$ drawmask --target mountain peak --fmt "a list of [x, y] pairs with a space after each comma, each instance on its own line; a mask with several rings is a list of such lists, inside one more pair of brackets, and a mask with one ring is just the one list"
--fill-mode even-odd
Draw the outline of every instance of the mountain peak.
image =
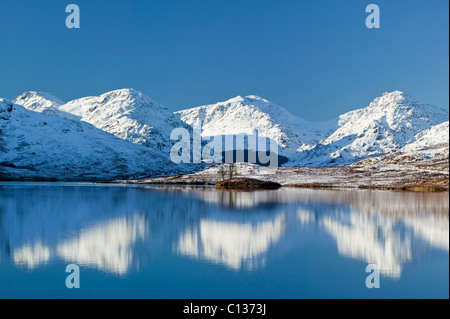
[[380, 97], [375, 98], [369, 105], [370, 108], [377, 108], [375, 107], [383, 108], [401, 105], [405, 106], [409, 106], [413, 104], [420, 104], [413, 98], [409, 95], [401, 91], [397, 90], [396, 91], [383, 93]]
[[22, 106], [30, 110], [36, 111], [40, 111], [47, 108], [56, 107], [64, 104], [65, 102], [53, 95], [47, 92], [29, 91], [23, 93], [19, 96], [14, 99], [13, 102]]
[[240, 102], [244, 104], [252, 104], [256, 102], [271, 103], [271, 102], [263, 98], [256, 95], [249, 95], [245, 96], [239, 95], [235, 97], [230, 99], [223, 102], [218, 102], [221, 103], [225, 104], [232, 103], [236, 103]]
[[384, 96], [407, 96], [409, 95], [404, 92], [399, 90], [394, 90], [396, 91], [389, 92], [385, 92], [381, 95]]
[[218, 102], [217, 104], [225, 104], [238, 103], [240, 103], [238, 102], [243, 103], [245, 99], [243, 96], [239, 95], [235, 97], [222, 102]]
[[339, 117], [338, 128], [310, 152], [304, 152], [300, 157], [302, 163], [318, 165], [344, 165], [359, 159], [392, 153], [397, 151], [406, 145], [415, 141], [417, 134], [435, 125], [442, 123], [448, 116], [448, 112], [435, 106], [420, 103], [402, 91], [393, 91], [382, 95], [373, 100], [368, 107], [363, 108], [348, 112]]
[[107, 92], [98, 96], [91, 96], [71, 101], [59, 107], [60, 110], [74, 115], [100, 129], [115, 135], [116, 137], [139, 144], [154, 148], [156, 150], [164, 151], [165, 155], [169, 154], [170, 136], [172, 128], [186, 126], [177, 117], [164, 106], [157, 103], [149, 97], [141, 92], [130, 88], [126, 88]]
[[157, 103], [148, 96], [137, 90], [130, 88], [124, 88], [111, 91], [102, 94], [98, 96], [93, 96], [85, 97], [71, 101], [59, 107], [61, 110], [84, 117], [88, 114], [93, 113], [100, 112], [102, 113], [107, 112], [109, 116], [118, 113], [126, 114], [132, 112], [139, 112], [141, 109], [144, 113], [151, 109], [155, 112], [169, 112], [165, 107]]
[[109, 95], [113, 95], [130, 96], [139, 96], [144, 94], [142, 92], [132, 88], [124, 88], [122, 89], [118, 89], [107, 92], [100, 95], [100, 96]]
[[121, 102], [127, 103], [138, 102], [135, 104], [142, 105], [156, 105], [157, 103], [148, 96], [144, 94], [140, 91], [130, 88], [125, 88], [123, 89], [119, 89], [111, 91], [101, 94], [98, 98], [103, 101], [100, 103], [107, 103], [114, 100], [123, 101]]
[[271, 103], [271, 102], [261, 97], [254, 95], [248, 95], [247, 97], [246, 95], [244, 99], [250, 101], [258, 101], [262, 102]]

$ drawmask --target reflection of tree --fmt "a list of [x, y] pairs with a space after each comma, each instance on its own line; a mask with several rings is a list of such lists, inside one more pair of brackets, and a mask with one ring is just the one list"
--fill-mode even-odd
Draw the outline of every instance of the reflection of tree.
[[[301, 205], [310, 204], [316, 204], [346, 206], [365, 213], [382, 214], [386, 214], [400, 218], [410, 215], [414, 216], [418, 215], [422, 212], [434, 215], [438, 215], [448, 221], [449, 202], [447, 193], [407, 192], [381, 191], [372, 191], [368, 190], [354, 191], [319, 190], [288, 188], [273, 191], [235, 192], [240, 195], [236, 197], [235, 208], [241, 208], [245, 209], [254, 208], [268, 204], [278, 205], [291, 204], [297, 204]], [[221, 197], [220, 193], [213, 189], [194, 189], [192, 193], [205, 201], [212, 203], [224, 203], [219, 198]]]
[[226, 207], [232, 209], [236, 207], [236, 193], [235, 191], [225, 190], [218, 190], [219, 193], [220, 191], [220, 205], [224, 207]]

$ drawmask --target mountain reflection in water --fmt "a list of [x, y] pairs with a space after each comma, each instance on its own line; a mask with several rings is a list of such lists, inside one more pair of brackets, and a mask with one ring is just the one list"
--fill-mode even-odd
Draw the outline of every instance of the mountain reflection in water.
[[88, 266], [118, 276], [139, 271], [139, 266], [150, 263], [161, 255], [170, 254], [223, 266], [234, 271], [249, 271], [262, 268], [271, 260], [275, 260], [296, 247], [318, 238], [330, 238], [340, 256], [377, 264], [383, 276], [399, 279], [406, 264], [419, 261], [436, 251], [448, 254], [449, 246], [448, 193], [421, 193], [373, 191], [338, 191], [295, 189], [285, 188], [273, 191], [240, 192], [191, 187], [163, 187], [30, 183], [0, 183], [0, 263], [12, 262], [17, 267], [32, 269], [57, 261]]

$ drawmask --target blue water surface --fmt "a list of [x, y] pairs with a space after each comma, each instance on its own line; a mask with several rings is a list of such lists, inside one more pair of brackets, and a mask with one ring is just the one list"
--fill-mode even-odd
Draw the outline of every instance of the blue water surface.
[[[449, 193], [426, 193], [375, 191], [338, 191], [283, 188], [279, 190], [247, 192], [215, 190], [209, 187], [122, 185], [69, 183], [2, 182], [0, 186], [0, 298], [386, 298], [449, 298]], [[67, 289], [66, 284], [66, 267], [74, 263], [80, 268], [80, 288]], [[366, 287], [367, 264], [375, 264], [379, 271], [380, 287], [370, 289]]]

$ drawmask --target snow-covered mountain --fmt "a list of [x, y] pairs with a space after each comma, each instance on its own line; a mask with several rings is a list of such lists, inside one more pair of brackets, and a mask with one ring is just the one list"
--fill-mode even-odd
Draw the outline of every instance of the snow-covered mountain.
[[380, 97], [376, 98], [368, 107], [349, 112], [340, 116], [337, 123], [338, 127], [334, 132], [311, 149], [300, 152], [295, 160], [290, 165], [312, 166], [346, 165], [362, 159], [395, 152], [415, 141], [425, 131], [436, 125], [448, 120], [449, 116], [448, 112], [440, 108], [418, 102], [408, 95], [399, 91], [385, 93]]
[[37, 179], [78, 180], [96, 180], [132, 177], [162, 173], [175, 167], [168, 160], [149, 148], [122, 140], [87, 123], [76, 120], [67, 119], [54, 114], [44, 114], [28, 110], [21, 106], [4, 99], [0, 99], [0, 179]]
[[121, 139], [146, 146], [155, 151], [159, 151], [166, 156], [169, 157], [171, 143], [170, 138], [171, 131], [175, 128], [187, 126], [165, 107], [159, 104], [140, 92], [132, 89], [122, 89], [105, 93], [99, 96], [87, 97], [82, 98], [71, 101], [65, 104], [56, 106], [59, 110], [78, 116], [80, 120], [87, 122], [102, 130], [110, 133]]
[[258, 136], [268, 138], [278, 144], [280, 153], [293, 154], [298, 147], [305, 145], [314, 145], [326, 136], [326, 131], [330, 132], [333, 128], [332, 123], [312, 123], [296, 116], [279, 106], [258, 96], [251, 95], [246, 97], [238, 96], [226, 101], [214, 104], [201, 106], [176, 112], [182, 121], [191, 126], [201, 124], [202, 130], [202, 136], [209, 137], [224, 135], [255, 135], [258, 130]]
[[61, 100], [48, 93], [34, 92], [25, 92], [13, 101], [28, 109], [47, 114], [55, 114], [65, 118], [76, 119], [89, 123], [102, 130], [112, 134], [121, 139], [146, 146], [156, 151], [160, 151], [162, 155], [169, 157], [170, 148], [172, 144], [170, 140], [170, 133], [174, 128], [183, 127], [187, 129], [187, 125], [165, 107], [157, 103], [139, 91], [132, 89], [121, 89], [108, 92], [101, 95], [81, 98], [65, 103]]
[[[370, 185], [381, 182], [392, 186], [396, 184], [395, 172], [399, 172], [399, 180], [403, 180], [400, 184], [404, 187], [408, 185], [415, 187], [430, 187], [436, 189], [448, 189], [449, 163], [449, 121], [434, 126], [420, 133], [415, 136], [415, 141], [407, 145], [396, 152], [362, 160], [345, 167], [363, 172], [369, 172], [370, 180]], [[390, 174], [390, 178], [386, 178], [385, 174]]]
[[45, 109], [50, 108], [55, 108], [65, 103], [60, 99], [49, 93], [43, 92], [30, 91], [22, 94], [13, 100], [13, 103], [21, 105], [27, 109], [34, 111], [38, 111], [40, 112]]
[[447, 172], [447, 187], [448, 185], [449, 155], [449, 121], [436, 125], [416, 135], [414, 142], [406, 145], [398, 151], [391, 154], [387, 154], [374, 158], [370, 158], [354, 164], [352, 166], [369, 166], [385, 169], [390, 167], [402, 165], [406, 167], [417, 167], [434, 171]]
[[416, 141], [407, 145], [399, 151], [405, 153], [427, 153], [431, 155], [436, 152], [444, 148], [449, 148], [449, 121], [436, 125], [416, 135]]
[[264, 136], [278, 143], [280, 153], [289, 158], [288, 166], [322, 166], [350, 164], [362, 159], [395, 152], [415, 141], [421, 133], [433, 126], [448, 120], [448, 112], [444, 110], [433, 106], [420, 103], [401, 91], [395, 91], [390, 93], [385, 93], [374, 100], [368, 107], [349, 112], [334, 120], [323, 122], [310, 122], [297, 117], [286, 110], [262, 98], [255, 96], [237, 97], [224, 102], [189, 109], [176, 112], [184, 122], [190, 125], [201, 123], [203, 136], [233, 135], [245, 134], [253, 136], [257, 130], [260, 136]]
[[[398, 152], [410, 153], [429, 148], [437, 149], [433, 145], [441, 144], [448, 132], [448, 111], [418, 102], [403, 92], [397, 91], [386, 93], [376, 99], [368, 106], [342, 115], [334, 120], [323, 122], [309, 122], [292, 114], [276, 104], [256, 96], [236, 97], [224, 102], [201, 106], [172, 113], [166, 108], [140, 92], [132, 89], [122, 89], [105, 93], [99, 96], [81, 98], [67, 103], [47, 93], [27, 92], [13, 100], [24, 109], [4, 100], [0, 112], [3, 123], [11, 123], [10, 116], [16, 113], [17, 129], [3, 129], [0, 139], [0, 150], [9, 155], [8, 160], [2, 153], [0, 161], [12, 166], [35, 167], [34, 157], [24, 156], [23, 149], [19, 144], [23, 143], [42, 148], [36, 152], [43, 162], [50, 162], [50, 158], [44, 158], [51, 152], [66, 152], [65, 148], [72, 151], [77, 149], [88, 161], [90, 146], [83, 150], [81, 145], [93, 145], [95, 140], [103, 140], [93, 152], [108, 154], [102, 147], [111, 148], [119, 158], [130, 161], [128, 170], [112, 170], [115, 175], [129, 175], [148, 169], [148, 153], [154, 154], [155, 163], [150, 170], [154, 171], [163, 161], [164, 156], [169, 164], [169, 152], [174, 141], [170, 141], [170, 134], [175, 127], [191, 128], [200, 123], [203, 137], [226, 135], [253, 135], [258, 131], [259, 136], [268, 138], [277, 143], [280, 154], [290, 159], [286, 166], [329, 166], [350, 164], [366, 158]], [[67, 135], [63, 126], [67, 126], [71, 134]], [[94, 172], [94, 168], [90, 167], [88, 175]], [[15, 153], [15, 160], [20, 159], [19, 163], [12, 162]], [[119, 139], [114, 140], [109, 132]], [[173, 166], [167, 166], [166, 170], [171, 170]], [[20, 140], [16, 146], [11, 143]], [[15, 112], [8, 111], [11, 106]], [[51, 127], [42, 123], [51, 123]], [[77, 140], [76, 134], [82, 136]], [[53, 151], [53, 145], [58, 145]], [[37, 138], [43, 139], [38, 143]]]
[[71, 119], [78, 119], [77, 117], [69, 113], [64, 112], [58, 109], [57, 107], [65, 103], [60, 99], [49, 93], [32, 91], [30, 91], [22, 94], [14, 99], [13, 103], [21, 105], [27, 109], [33, 111], [39, 112], [45, 114], [54, 114], [63, 117]]

